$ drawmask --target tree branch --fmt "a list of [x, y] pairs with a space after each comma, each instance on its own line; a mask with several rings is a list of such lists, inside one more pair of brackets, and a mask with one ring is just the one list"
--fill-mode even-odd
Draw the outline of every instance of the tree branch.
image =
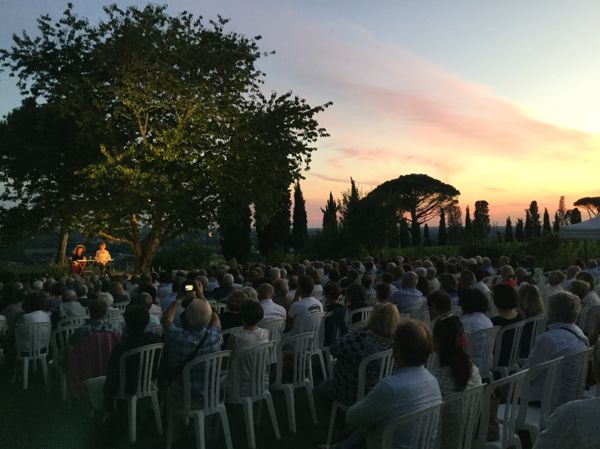
[[130, 240], [112, 235], [108, 233], [105, 231], [99, 231], [98, 234], [101, 237], [113, 243], [117, 243], [126, 244], [132, 246], [132, 242]]

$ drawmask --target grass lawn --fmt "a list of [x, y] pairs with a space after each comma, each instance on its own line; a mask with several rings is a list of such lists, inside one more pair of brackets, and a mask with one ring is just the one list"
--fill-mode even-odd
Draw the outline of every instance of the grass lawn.
[[[138, 404], [138, 420], [137, 443], [133, 445], [128, 444], [126, 414], [121, 415], [111, 430], [99, 430], [85, 407], [76, 401], [64, 404], [60, 399], [56, 374], [50, 371], [49, 392], [45, 392], [40, 368], [35, 375], [30, 371], [30, 388], [24, 392], [19, 381], [14, 385], [9, 382], [10, 378], [4, 366], [0, 366], [0, 449], [117, 449], [124, 448], [165, 449], [167, 440], [157, 434], [152, 414], [144, 412], [146, 399]], [[285, 402], [282, 393], [273, 392], [276, 411], [283, 440], [277, 441], [274, 437], [267, 409], [263, 406], [261, 423], [256, 428], [257, 448], [283, 448], [287, 449], [314, 448], [325, 442], [328, 420], [328, 412], [322, 409], [317, 399], [317, 408], [319, 415], [319, 427], [312, 425], [305, 393], [298, 389], [296, 396], [297, 423], [298, 433], [293, 435], [289, 432]], [[227, 406], [233, 440], [233, 447], [243, 449], [248, 448], [242, 411], [239, 406]], [[181, 431], [182, 438], [174, 443], [174, 448], [195, 448], [191, 427]], [[220, 449], [226, 446], [221, 432], [217, 440], [207, 442], [207, 449]], [[162, 424], [166, 429], [166, 419]]]

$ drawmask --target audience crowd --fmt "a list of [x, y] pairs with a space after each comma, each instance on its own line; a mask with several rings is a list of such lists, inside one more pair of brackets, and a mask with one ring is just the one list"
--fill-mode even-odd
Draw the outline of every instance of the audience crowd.
[[[600, 259], [543, 274], [531, 259], [501, 257], [495, 262], [486, 257], [437, 257], [409, 260], [398, 257], [389, 259], [305, 261], [299, 264], [230, 266], [219, 264], [205, 270], [146, 273], [140, 275], [94, 274], [37, 279], [29, 284], [15, 281], [0, 286], [0, 322], [3, 366], [18, 373], [22, 370], [21, 358], [31, 343], [27, 329], [38, 323], [46, 323], [48, 331], [74, 327], [57, 360], [57, 347], [50, 348], [52, 359], [67, 374], [68, 394], [88, 401], [107, 423], [118, 410], [114, 400], [120, 390], [132, 394], [136, 389], [138, 360], [130, 359], [121, 377], [121, 356], [130, 350], [164, 342], [162, 361], [153, 375], [166, 401], [173, 405], [184, 401], [182, 374], [185, 364], [201, 356], [224, 350], [232, 351], [232, 360], [245, 351], [273, 339], [268, 323], [281, 319], [284, 338], [323, 329], [317, 344], [323, 352], [326, 366], [314, 389], [327, 411], [335, 401], [345, 405], [346, 414], [335, 422], [334, 444], [342, 448], [379, 447], [382, 430], [390, 420], [441, 403], [444, 398], [498, 379], [502, 373], [493, 370], [490, 378], [481, 368], [493, 365], [485, 330], [510, 326], [545, 314], [548, 326], [538, 335], [531, 319], [523, 326], [517, 356], [525, 369], [594, 346], [600, 333]], [[539, 449], [557, 447], [557, 440], [574, 443], [568, 447], [588, 448], [600, 447], [600, 437], [594, 437], [593, 426], [584, 427], [600, 409], [598, 398], [569, 402], [559, 394], [558, 407], [535, 446]], [[392, 350], [395, 370], [381, 380], [378, 365], [366, 369], [365, 395], [359, 398], [359, 365], [365, 357]], [[460, 448], [456, 433], [465, 410], [457, 408], [443, 412], [442, 448]], [[252, 394], [252, 366], [245, 363], [236, 368], [237, 381], [227, 383], [227, 393], [240, 397]], [[505, 331], [496, 348], [498, 365], [514, 373], [511, 357], [516, 331]], [[202, 399], [205, 372], [201, 369], [191, 369], [192, 399]], [[394, 447], [409, 447], [412, 429], [399, 427], [394, 434]], [[532, 380], [528, 399], [535, 405], [540, 403], [544, 377]], [[593, 360], [595, 380], [600, 380], [600, 355], [597, 344]], [[560, 382], [575, 383], [574, 375], [566, 365]]]

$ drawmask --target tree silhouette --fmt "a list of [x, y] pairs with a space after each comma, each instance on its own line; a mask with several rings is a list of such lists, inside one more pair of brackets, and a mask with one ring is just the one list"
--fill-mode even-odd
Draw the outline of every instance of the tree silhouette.
[[508, 243], [513, 242], [514, 238], [513, 228], [512, 225], [511, 218], [507, 217], [505, 226], [504, 241]]
[[447, 244], [448, 236], [447, 232], [445, 215], [444, 208], [440, 208], [440, 218], [438, 230], [438, 244], [442, 246]]
[[292, 234], [292, 245], [297, 252], [303, 248], [308, 237], [308, 230], [306, 209], [302, 191], [299, 182], [297, 182], [294, 187], [293, 223]]

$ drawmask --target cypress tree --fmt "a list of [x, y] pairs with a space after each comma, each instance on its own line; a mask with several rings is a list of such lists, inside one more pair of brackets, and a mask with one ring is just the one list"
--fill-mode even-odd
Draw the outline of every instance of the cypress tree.
[[488, 202], [484, 200], [480, 200], [475, 202], [474, 218], [472, 224], [473, 236], [475, 240], [480, 241], [484, 241], [488, 236], [491, 230], [490, 220], [489, 213], [489, 206]]
[[472, 239], [472, 224], [470, 216], [470, 210], [468, 205], [467, 205], [465, 213], [464, 238], [466, 242], [470, 242]]
[[447, 232], [445, 215], [445, 211], [442, 207], [440, 210], [440, 218], [438, 232], [438, 244], [443, 246], [447, 244], [447, 236], [448, 238]]
[[303, 194], [299, 182], [297, 182], [294, 187], [293, 223], [292, 234], [292, 246], [297, 251], [303, 248], [308, 237], [307, 220], [307, 216]]
[[524, 239], [526, 240], [530, 240], [534, 235], [533, 224], [530, 213], [528, 209], [526, 209], [525, 212], [526, 216], [524, 226]]
[[550, 221], [549, 214], [547, 208], [545, 208], [543, 216], [543, 234], [545, 235], [550, 234], [552, 233], [552, 229]]
[[431, 246], [431, 241], [429, 228], [427, 224], [425, 224], [423, 230], [423, 241], [425, 246]]
[[538, 206], [537, 201], [531, 201], [529, 208], [529, 214], [531, 230], [531, 236], [537, 237], [541, 235], [542, 231], [542, 226], [540, 220], [540, 215]]
[[518, 219], [515, 228], [515, 240], [519, 242], [523, 242], [525, 239], [524, 226], [523, 219]]
[[508, 243], [513, 242], [514, 238], [513, 228], [512, 225], [511, 218], [509, 217], [508, 216], [506, 220], [504, 241]]
[[337, 233], [338, 229], [338, 222], [337, 215], [339, 208], [338, 203], [334, 200], [331, 191], [329, 197], [324, 209], [321, 208], [323, 215], [322, 227], [324, 235], [325, 234]]
[[556, 234], [558, 234], [560, 230], [560, 226], [561, 220], [559, 216], [558, 212], [556, 212], [554, 217], [553, 228], [553, 232]]

